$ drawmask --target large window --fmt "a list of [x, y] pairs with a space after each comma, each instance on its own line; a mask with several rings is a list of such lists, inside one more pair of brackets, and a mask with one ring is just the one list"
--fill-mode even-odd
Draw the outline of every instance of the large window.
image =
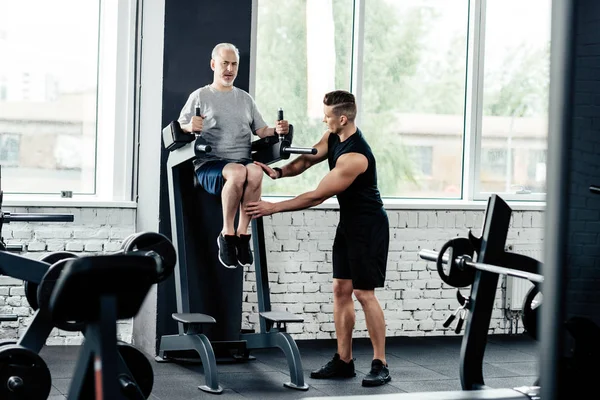
[[[277, 109], [283, 108], [285, 117], [294, 127], [294, 145], [306, 147], [314, 145], [325, 132], [322, 101], [324, 93], [338, 88], [350, 90], [351, 86], [353, 16], [353, 0], [288, 0], [283, 7], [281, 0], [259, 0], [256, 81], [255, 95], [258, 106], [267, 122], [272, 126], [277, 118]], [[292, 180], [283, 180], [276, 183], [264, 180], [263, 193], [288, 195], [313, 187], [328, 169], [324, 163]]]
[[[546, 187], [545, 164], [545, 149], [547, 145], [547, 117], [549, 76], [550, 0], [486, 0], [485, 24], [484, 77], [482, 108], [482, 125], [480, 141], [479, 177], [477, 191], [484, 195], [488, 192], [504, 192], [520, 194], [543, 193]], [[492, 146], [499, 157], [486, 157], [486, 150]], [[492, 168], [498, 173], [490, 174]]]
[[[550, 0], [534, 0], [523, 2], [516, 0], [292, 0], [283, 7], [275, 0], [256, 0], [258, 4], [254, 94], [259, 107], [271, 124], [278, 107], [284, 107], [286, 118], [296, 127], [295, 146], [312, 145], [323, 135], [322, 96], [331, 89], [346, 89], [356, 94], [359, 107], [358, 125], [371, 145], [377, 159], [379, 186], [384, 197], [479, 199], [491, 192], [522, 198], [539, 199], [529, 194], [545, 191], [546, 122], [549, 79]], [[299, 178], [266, 183], [264, 194], [289, 195], [312, 189], [328, 168], [323, 165]]]
[[[111, 2], [98, 0], [36, 0], [26, 1], [0, 0], [0, 114], [0, 164], [2, 168], [2, 190], [6, 193], [45, 194], [58, 194], [62, 191], [70, 191], [77, 195], [98, 195], [106, 180], [113, 181], [112, 176], [105, 176], [114, 172], [114, 162], [122, 153], [115, 151], [117, 138], [130, 137], [127, 128], [117, 131], [119, 118], [126, 119], [115, 110], [127, 107], [128, 81], [120, 78], [128, 76], [132, 58], [130, 45], [134, 36], [127, 26], [132, 26], [136, 1]], [[115, 190], [104, 190], [109, 198]]]

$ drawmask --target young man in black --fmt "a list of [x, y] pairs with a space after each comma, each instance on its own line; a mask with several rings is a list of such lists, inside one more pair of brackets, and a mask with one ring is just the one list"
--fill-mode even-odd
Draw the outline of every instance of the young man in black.
[[318, 379], [355, 376], [352, 352], [352, 334], [355, 322], [355, 313], [352, 295], [356, 296], [365, 314], [367, 328], [374, 350], [374, 355], [370, 372], [362, 381], [363, 386], [379, 386], [391, 381], [385, 355], [385, 323], [384, 314], [373, 289], [384, 286], [389, 240], [389, 223], [377, 185], [376, 163], [372, 152], [361, 131], [354, 125], [357, 111], [354, 95], [345, 91], [333, 91], [324, 96], [324, 120], [328, 129], [316, 145], [317, 155], [302, 155], [281, 168], [271, 168], [265, 164], [257, 163], [272, 179], [299, 175], [312, 166], [327, 159], [331, 170], [321, 181], [316, 189], [302, 194], [292, 199], [276, 203], [270, 203], [265, 201], [249, 202], [246, 206], [246, 212], [254, 218], [281, 212], [305, 209], [319, 204], [333, 196], [337, 196], [340, 207], [340, 219], [333, 246], [333, 283], [334, 317], [337, 339], [337, 351], [332, 360], [318, 370], [311, 372], [311, 378]]

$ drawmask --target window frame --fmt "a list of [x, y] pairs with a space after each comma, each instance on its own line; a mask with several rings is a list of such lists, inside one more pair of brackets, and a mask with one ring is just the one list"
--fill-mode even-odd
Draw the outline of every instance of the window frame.
[[135, 148], [134, 144], [136, 112], [134, 104], [137, 85], [136, 69], [138, 61], [137, 44], [138, 9], [140, 0], [130, 0], [115, 2], [104, 0], [99, 0], [99, 28], [98, 47], [96, 105], [95, 169], [94, 173], [95, 181], [93, 193], [73, 194], [73, 198], [61, 198], [60, 191], [54, 194], [28, 193], [4, 193], [4, 205], [22, 205], [79, 206], [115, 206], [132, 207]]

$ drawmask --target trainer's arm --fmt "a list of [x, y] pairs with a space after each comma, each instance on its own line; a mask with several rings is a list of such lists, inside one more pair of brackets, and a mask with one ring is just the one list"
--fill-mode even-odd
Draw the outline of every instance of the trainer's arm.
[[357, 153], [349, 153], [342, 156], [337, 160], [336, 165], [321, 181], [315, 190], [304, 193], [292, 199], [276, 203], [261, 201], [248, 203], [245, 209], [248, 214], [255, 218], [279, 212], [291, 211], [305, 209], [320, 204], [327, 199], [342, 192], [348, 188], [360, 174], [367, 170], [368, 162], [364, 155]]
[[281, 167], [282, 172], [280, 178], [285, 177], [291, 177], [296, 176], [302, 173], [312, 166], [321, 162], [327, 158], [328, 152], [328, 140], [330, 133], [328, 130], [316, 145], [312, 146], [317, 149], [317, 153], [315, 155], [307, 154], [302, 155], [296, 158], [289, 163]]

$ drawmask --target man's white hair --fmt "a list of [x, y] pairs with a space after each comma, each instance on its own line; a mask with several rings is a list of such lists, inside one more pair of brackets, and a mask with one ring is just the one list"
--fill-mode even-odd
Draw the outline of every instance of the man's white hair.
[[238, 48], [234, 45], [230, 43], [220, 43], [216, 45], [212, 51], [211, 56], [212, 59], [217, 59], [215, 58], [219, 55], [219, 51], [222, 49], [226, 49], [234, 51], [237, 57], [238, 61], [240, 57]]

